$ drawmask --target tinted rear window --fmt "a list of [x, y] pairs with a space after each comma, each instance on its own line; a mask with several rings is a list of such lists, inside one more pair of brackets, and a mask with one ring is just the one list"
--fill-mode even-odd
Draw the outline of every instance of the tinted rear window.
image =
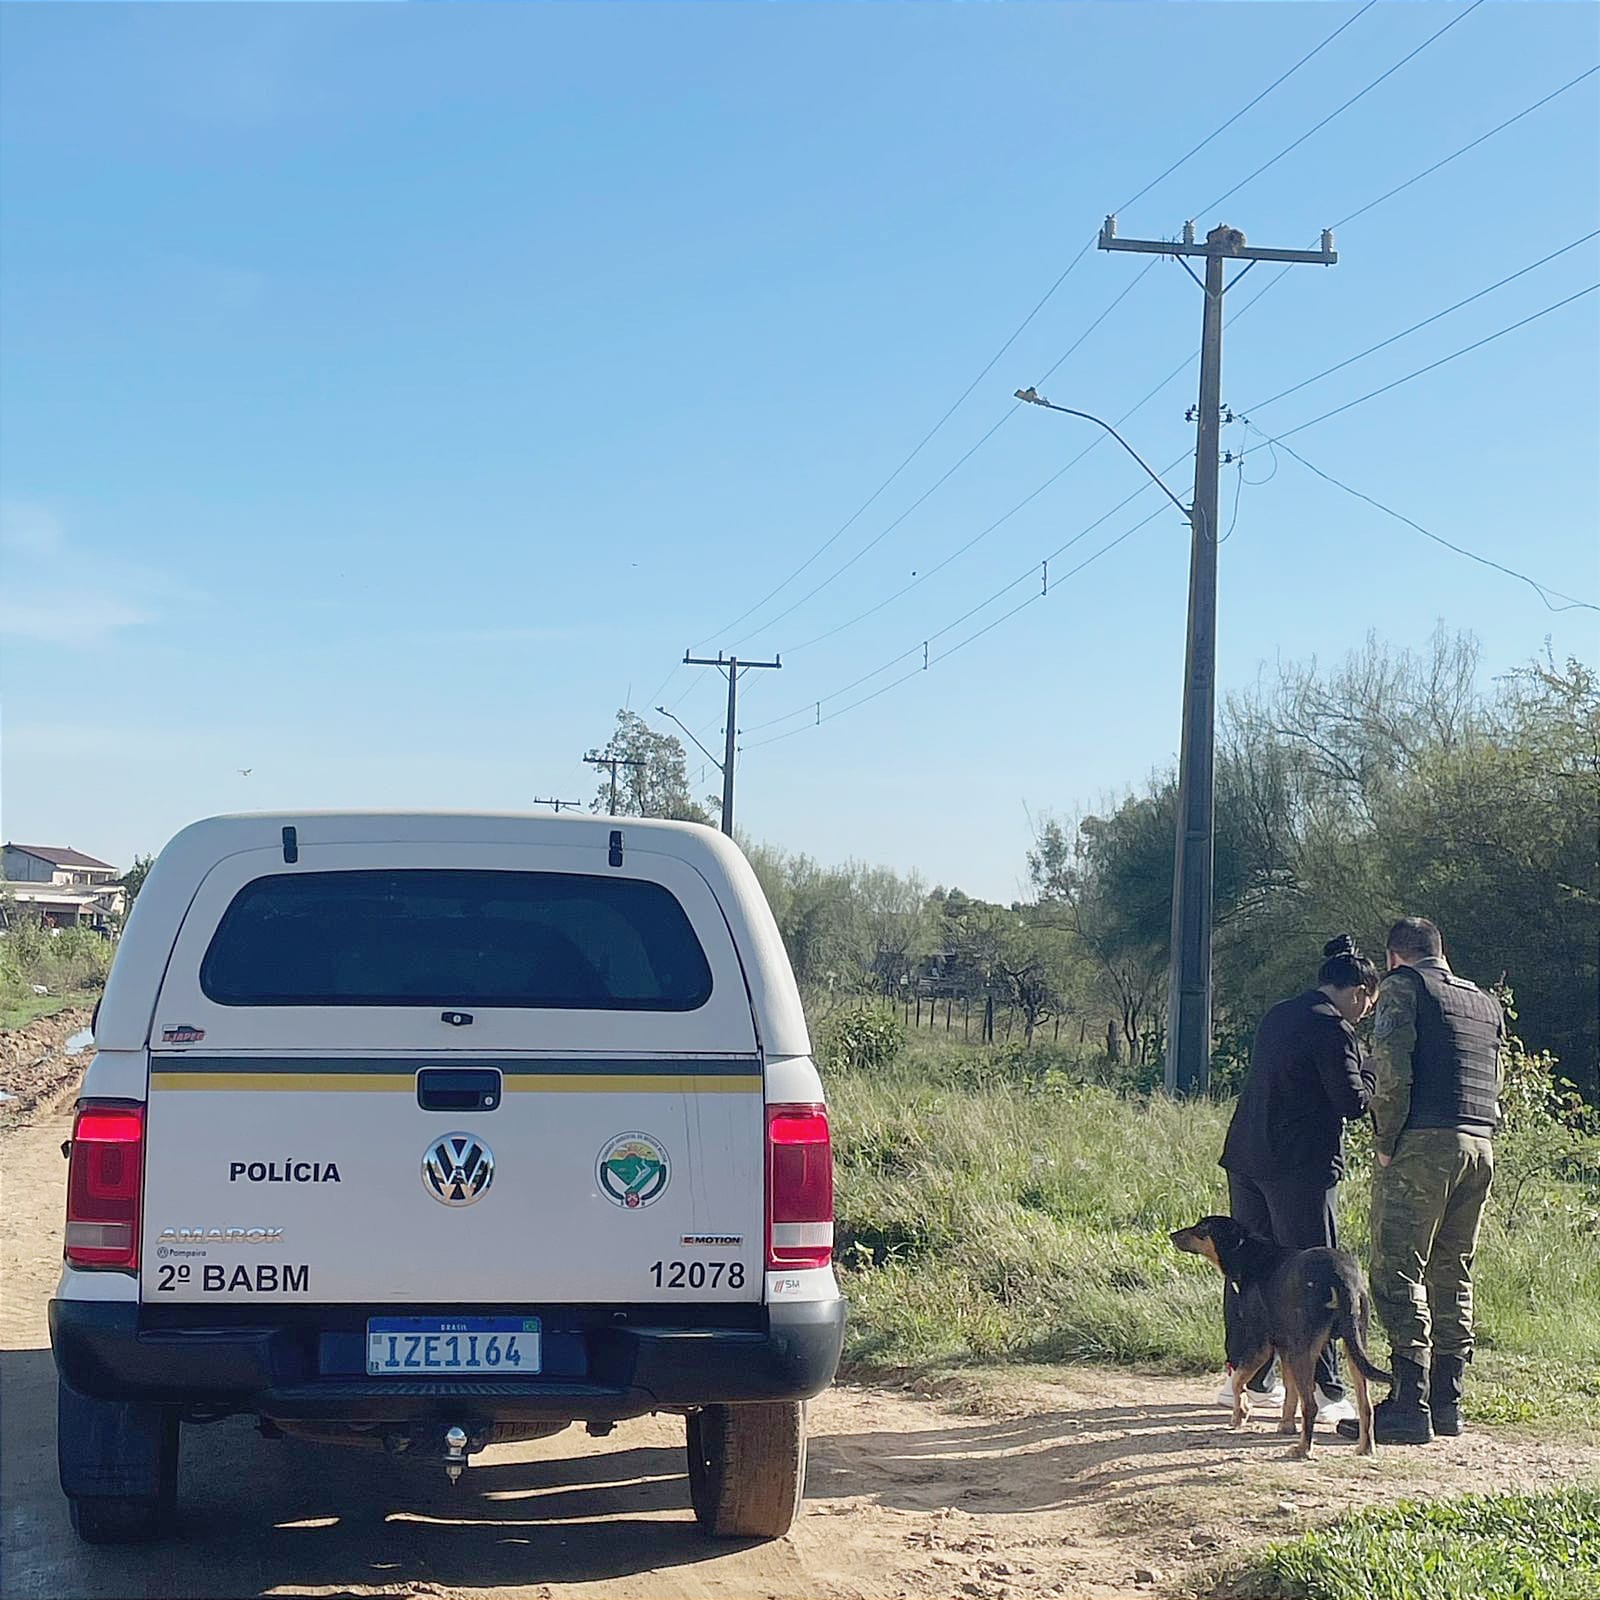
[[506, 871], [398, 870], [286, 873], [257, 879], [240, 890], [220, 922], [201, 966], [201, 989], [215, 1003], [239, 1006], [418, 1006], [687, 1011], [705, 1004], [713, 989], [709, 965], [689, 919], [674, 896], [659, 884], [626, 878]]

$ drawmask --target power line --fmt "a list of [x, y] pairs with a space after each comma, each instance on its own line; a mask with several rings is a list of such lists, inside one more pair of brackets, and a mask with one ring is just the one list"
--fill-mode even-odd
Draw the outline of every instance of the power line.
[[794, 570], [759, 600], [722, 628], [707, 637], [721, 636], [741, 624], [758, 611], [824, 554], [876, 501], [915, 459], [971, 394], [1031, 323], [1093, 246], [1091, 241], [1083, 246], [1023, 320], [935, 424], [846, 521]]
[[[938, 574], [1025, 508], [1102, 444], [1105, 436], [1101, 435], [1094, 438], [1086, 447], [1000, 516], [932, 567], [922, 571], [898, 589], [850, 618], [784, 651], [784, 655], [791, 655], [824, 641], [868, 618]], [[1122, 426], [1195, 363], [1197, 353], [1186, 357], [1116, 420], [1116, 426]], [[1232, 316], [1235, 323], [1279, 283], [1290, 269], [1286, 267], [1283, 272], [1273, 277]], [[1156, 257], [1144, 271], [1155, 264]], [[1143, 271], [1132, 282], [1143, 277]]]
[[[1548, 104], [1600, 71], [1600, 64], [1591, 67], [1482, 134], [1455, 149], [1429, 166], [1333, 223], [1331, 228], [1338, 230], [1447, 166], [1454, 161]], [[1240, 311], [1233, 320], [1260, 300], [1292, 271], [1291, 264], [1283, 266]]]
[[[819, 710], [817, 721], [755, 742], [749, 745], [741, 745], [741, 749], [753, 749], [782, 740], [833, 719], [872, 701], [955, 654], [1037, 601], [1047, 598], [1056, 588], [1123, 543], [1165, 511], [1166, 506], [1158, 506], [1155, 510], [1060, 576], [1048, 590], [1041, 589], [940, 653], [931, 657], [926, 654], [926, 647], [936, 635], [886, 664], [871, 676], [876, 676], [907, 657], [919, 651], [925, 653], [923, 663], [871, 692], [829, 712], [826, 716], [820, 715], [820, 705], [868, 680], [864, 678], [817, 703]], [[946, 632], [988, 605], [1018, 584], [1012, 583], [954, 624], [941, 631]], [[1019, 582], [1031, 580], [1036, 572], [1031, 569]], [[1136, 493], [1143, 494], [1149, 486], [1142, 486]]]
[[1600, 71], [1600, 65], [1595, 65], [1468, 143], [1463, 145], [1432, 165], [1336, 222], [1332, 225], [1338, 229], [1438, 171], [1455, 160], [1544, 106]]
[[[1091, 451], [1103, 443], [1103, 437], [1097, 437], [1084, 450], [1074, 457], [1063, 467], [1059, 469], [1021, 500], [975, 535], [934, 566], [918, 573], [911, 581], [860, 612], [842, 622], [815, 635], [799, 644], [785, 651], [785, 654], [793, 654], [796, 650], [808, 648], [813, 645], [827, 640], [869, 618], [885, 608], [944, 569], [969, 551], [977, 544], [987, 537], [1023, 509], [1076, 465]], [[1397, 185], [1393, 186], [1375, 198], [1366, 202], [1356, 209], [1335, 221], [1334, 228], [1340, 228], [1355, 220], [1366, 215], [1374, 209], [1419, 183], [1430, 177], [1463, 156], [1497, 136], [1535, 112], [1542, 109], [1600, 71], [1600, 66], [1591, 66], [1535, 101], [1523, 107], [1483, 133], [1460, 145], [1429, 165]], [[1204, 140], [1194, 147], [1190, 152], [1171, 167], [1157, 179], [1126, 201], [1118, 209], [1125, 210], [1146, 194], [1164, 177], [1168, 176], [1186, 161], [1191, 156], [1196, 153], [1241, 116], [1255, 105], [1281, 83], [1290, 75], [1335, 38], [1347, 27], [1364, 15], [1367, 10], [1371, 9], [1371, 0], [1369, 0], [1369, 4], [1363, 7], [1361, 11], [1347, 21], [1343, 26], [1326, 37], [1314, 50], [1304, 57], [1271, 85], [1232, 118], [1223, 124]], [[1340, 108], [1299, 138], [1290, 146], [1277, 154], [1267, 166], [1275, 164], [1282, 156], [1287, 154], [1294, 148], [1303, 143], [1322, 127], [1359, 99], [1410, 60], [1436, 40], [1452, 24], [1440, 29], [1385, 73], [1368, 85], [1364, 89], [1347, 101]], [[1138, 402], [1118, 419], [1119, 425], [1129, 419], [1139, 410], [1149, 403], [1158, 394], [1186, 370], [1194, 364], [1196, 356], [1190, 356], [1176, 367]], [[1284, 267], [1264, 284], [1258, 292], [1241, 307], [1234, 317], [1235, 321], [1254, 306], [1277, 286], [1292, 269], [1289, 265]], [[1124, 296], [1120, 296], [1101, 315], [1080, 338], [1046, 374], [1046, 379], [1059, 367], [1061, 363], [1074, 352], [1083, 339], [1099, 325]], [[1084, 247], [1069, 265], [1067, 272], [1071, 271], [1086, 252], [1088, 247]], [[1263, 406], [1287, 395], [1290, 391], [1283, 391], [1279, 396], [1273, 396], [1271, 400], [1262, 402]], [[1469, 303], [1465, 301], [1436, 315], [1441, 316], [1449, 314], [1449, 310], [1458, 309], [1460, 305]], [[1065, 272], [1048, 293], [1053, 294], [1065, 277]], [[786, 720], [786, 718], [776, 718], [757, 726], [767, 726], [780, 721]], [[1143, 275], [1142, 273], [1130, 283], [1128, 293], [1134, 287]], [[1402, 332], [1384, 343], [1391, 343], [1406, 335]], [[1243, 180], [1247, 183], [1266, 169], [1265, 166], [1259, 169], [1250, 179]], [[1383, 346], [1379, 345], [1361, 354], [1363, 355], [1373, 353]], [[1347, 365], [1362, 357], [1358, 356], [1351, 358], [1346, 362], [1340, 364], [1340, 366]], [[980, 443], [987, 442], [987, 438], [999, 427], [998, 423], [995, 429], [991, 429], [989, 435], [985, 435]], [[1014, 408], [1007, 412], [1001, 420], [1007, 420], [1013, 414]], [[676, 669], [676, 665], [668, 675], [668, 680], [663, 681], [663, 689]], [[1463, 12], [1453, 20], [1455, 21], [1463, 20], [1467, 12]], [[1041, 307], [1036, 307], [1027, 320], [1031, 321], [1033, 317]], [[1338, 368], [1331, 368], [1318, 376], [1325, 376]], [[1412, 329], [1406, 330], [1407, 333], [1415, 330], [1426, 324], [1418, 324]], [[1371, 398], [1384, 391], [1374, 391], [1374, 395], [1362, 398]], [[1220, 198], [1224, 199], [1230, 197], [1234, 190]], [[1014, 342], [1015, 335], [1012, 340], [1008, 341], [1007, 347]], [[941, 419], [940, 427], [944, 420], [948, 420], [948, 412], [945, 419]], [[891, 661], [886, 667], [878, 670], [886, 670], [888, 665], [894, 665]], [[991, 362], [986, 371], [993, 367], [993, 362]], [[1359, 401], [1353, 401], [1352, 405], [1362, 403]], [[1476, 9], [1476, 4], [1467, 10]], [[657, 695], [650, 698], [654, 699], [658, 697], [660, 690]], [[1491, 290], [1485, 290], [1480, 293], [1487, 293]], [[1211, 203], [1220, 204], [1220, 200]], [[681, 699], [674, 704], [681, 704]], [[1500, 286], [1495, 284], [1491, 289]], [[1463, 351], [1456, 354], [1463, 354], [1467, 352]], [[1454, 357], [1447, 357], [1446, 361]], [[1315, 380], [1306, 380], [1307, 383]], [[1540, 262], [1533, 265], [1544, 264]], [[1244, 186], [1241, 184], [1235, 188]], [[1046, 381], [1042, 377], [1041, 382]], [[1151, 266], [1155, 265], [1153, 260]], [[1507, 332], [1512, 330], [1501, 330]], [[1482, 0], [1477, 0], [1478, 4]]]
[[[772, 628], [827, 588], [899, 527], [978, 452], [1016, 413], [1013, 405], [943, 474], [921, 495], [854, 555], [806, 593], [761, 625], [763, 630]], [[1038, 381], [1043, 383], [1060, 368], [1107, 319], [1157, 263], [1153, 260], [1131, 280], [1053, 364]], [[755, 635], [749, 634], [736, 641], [734, 647], [747, 642]]]
[[[756, 603], [715, 633], [719, 636], [741, 625], [805, 571], [853, 525], [920, 454], [1045, 307], [1096, 243], [1098, 235], [1086, 240], [1052, 284], [941, 417], [852, 515], [794, 570]], [[1255, 107], [1369, 11], [1377, 0], [1368, 0], [1361, 10], [1347, 19], [1265, 88], [1126, 202], [1124, 209], [1144, 196]]]
[[[762, 629], [772, 628], [829, 586], [890, 535], [956, 473], [1016, 414], [1014, 407], [1005, 413], [924, 492], [865, 545], [827, 577], [763, 624]], [[754, 637], [753, 632], [735, 640], [732, 648], [736, 648]]]
[[[856, 555], [821, 583], [813, 587], [810, 591], [763, 624], [763, 628], [769, 628], [790, 615], [814, 597], [852, 566], [863, 556], [878, 545], [888, 534], [896, 529], [936, 491], [950, 476], [970, 459], [1014, 413], [1014, 409], [1005, 413], [999, 421], [970, 449], [958, 461], [955, 466], [945, 473], [935, 484]], [[1468, 142], [1403, 183], [1391, 189], [1334, 224], [1336, 228], [1366, 213], [1381, 203], [1415, 184], [1463, 154], [1481, 144], [1570, 89], [1600, 68], [1592, 68], [1525, 108], [1487, 132]], [[977, 542], [1006, 521], [1047, 487], [1083, 458], [1087, 450], [1068, 463], [1068, 467], [1061, 469], [1025, 499], [990, 525], [986, 530], [969, 541], [950, 557], [925, 573], [920, 573], [917, 577], [890, 596], [868, 608], [847, 621], [813, 636], [799, 645], [791, 647], [785, 652], [792, 655], [797, 650], [807, 648], [811, 645], [832, 637], [858, 622], [872, 615], [894, 600], [930, 577]], [[1273, 158], [1267, 165], [1271, 165], [1294, 148], [1303, 143], [1342, 111], [1353, 104], [1371, 89], [1375, 87], [1417, 55], [1458, 21], [1462, 20], [1467, 13], [1463, 12], [1450, 23], [1441, 28], [1378, 78], [1374, 80], [1355, 96], [1348, 100], [1337, 111], [1321, 121]], [[1090, 325], [1074, 343], [1038, 381], [1041, 385], [1076, 351], [1092, 332], [1101, 325], [1116, 307], [1141, 282], [1144, 277], [1154, 266], [1158, 258], [1153, 258], [1151, 262], [1130, 282], [1124, 290]], [[1262, 289], [1240, 309], [1239, 316], [1257, 303], [1288, 274], [1293, 267], [1286, 265], [1277, 272]], [[1137, 410], [1189, 366], [1193, 364], [1195, 357], [1189, 357], [1166, 379], [1142, 401], [1122, 417], [1118, 419], [1119, 423], [1126, 420]], [[1242, 111], [1227, 123], [1224, 124], [1190, 153], [1194, 153], [1218, 133], [1222, 131], [1241, 115]], [[1310, 54], [1313, 55], [1331, 41], [1343, 28], [1332, 33]], [[1343, 25], [1347, 27], [1372, 7], [1370, 3]], [[1156, 185], [1152, 184], [1118, 209], [1124, 209]], [[1247, 110], [1270, 92], [1270, 87], [1247, 106], [1242, 109]], [[1436, 315], [1441, 317], [1469, 302], [1465, 301]], [[1308, 54], [1293, 68], [1289, 69], [1291, 73], [1311, 58]], [[1381, 344], [1362, 354], [1374, 353], [1385, 346]], [[1168, 174], [1182, 164], [1181, 160], [1168, 170]], [[1388, 343], [1405, 336], [1404, 334], [1396, 334]], [[1257, 408], [1258, 410], [1273, 401], [1263, 401]], [[748, 635], [737, 643], [745, 643], [752, 635]], [[1360, 359], [1361, 355], [1350, 358], [1350, 363]], [[1317, 380], [1306, 379], [1306, 385]], [[1264, 166], [1258, 170], [1256, 175], [1265, 170]], [[1481, 4], [1483, 0], [1475, 0], [1475, 4]], [[1501, 282], [1511, 282], [1510, 277]], [[1426, 324], [1416, 324], [1418, 329]], [[1542, 261], [1532, 265], [1543, 265]], [[1221, 200], [1212, 203], [1214, 207]], [[1501, 285], [1491, 285], [1491, 289]], [[1284, 79], [1280, 78], [1277, 82], [1281, 83]], [[1210, 210], [1211, 206], [1201, 209]], [[1521, 274], [1512, 274], [1513, 278]], [[1492, 291], [1486, 290], [1481, 293], [1487, 293]], [[1475, 9], [1475, 5], [1467, 10]], [[1336, 369], [1328, 369], [1330, 373]], [[1282, 396], [1274, 396], [1274, 400]], [[1523, 270], [1533, 270], [1532, 267]], [[1325, 373], [1317, 376], [1329, 375]], [[1415, 328], [1407, 331], [1416, 331]]]
[[[1479, 554], [1430, 530], [1406, 515], [1346, 483], [1312, 463], [1279, 438], [1263, 435], [1271, 443], [1278, 446], [1316, 476], [1410, 527], [1428, 539], [1466, 558], [1530, 586], [1549, 609], [1557, 612], [1575, 609], [1600, 610], [1600, 605], [1574, 597], [1541, 583], [1524, 573]], [[1566, 604], [1555, 605], [1550, 602], [1552, 596]]]
[[[1021, 574], [918, 643], [836, 690], [790, 712], [753, 725], [746, 731], [754, 732], [806, 714], [812, 707], [827, 703], [878, 677], [902, 661], [922, 652], [926, 646], [948, 634], [1023, 584], [1033, 582], [1039, 574], [1041, 563], [1032, 563]], [[1136, 499], [1147, 492], [1151, 486], [1147, 482], [1140, 485], [1107, 511], [1042, 558], [1045, 563], [1062, 555]], [[1186, 450], [1162, 471], [1170, 471], [1187, 459], [1190, 453]]]
[[1282, 445], [1284, 440], [1393, 390], [1526, 326], [1600, 289], [1600, 280], [1578, 291], [1443, 357], [1297, 426], [1273, 437], [1276, 443]]
[[1128, 200], [1118, 207], [1117, 211], [1125, 211], [1151, 191], [1224, 132], [1374, 7], [1376, 0], [1368, 0], [1364, 6], [1331, 33], [1253, 99]]
[[[873, 615], [934, 576], [1012, 518], [1079, 463], [1104, 440], [1097, 438], [1016, 504], [936, 564], [861, 612], [784, 651], [788, 656], [827, 640]], [[1246, 409], [1257, 411], [1384, 348], [1600, 235], [1597, 230], [1501, 279], [1486, 288], [1295, 385]], [[1195, 362], [1195, 356], [1189, 356], [1115, 421], [1121, 426]], [[1232, 319], [1234, 323], [1274, 288], [1291, 269], [1287, 266], [1241, 307]]]
[[[1551, 605], [1548, 596], [1554, 596], [1567, 605], [1550, 608], [1558, 610], [1575, 608], [1600, 609], [1589, 602], [1574, 597], [1539, 583], [1527, 575], [1483, 557], [1436, 534], [1391, 508], [1357, 490], [1315, 467], [1291, 449], [1285, 441], [1294, 434], [1303, 431], [1368, 400], [1375, 398], [1399, 386], [1520, 329], [1600, 288], [1600, 281], [1514, 323], [1508, 325], [1442, 358], [1373, 391], [1279, 435], [1261, 434], [1273, 446], [1281, 447], [1310, 470], [1349, 493], [1368, 501], [1376, 508], [1402, 521], [1427, 537], [1473, 560], [1502, 572], [1534, 588], [1546, 605]], [[923, 668], [918, 668], [903, 675], [869, 695], [831, 712], [825, 717], [821, 715], [820, 707], [831, 700], [836, 699], [885, 672], [920, 651], [926, 656], [927, 644], [958, 626], [1014, 589], [1021, 583], [1029, 580], [1037, 569], [1032, 567], [1028, 571], [987, 598], [919, 645], [915, 645], [886, 661], [873, 671], [854, 680], [850, 683], [811, 703], [817, 708], [817, 722], [806, 726], [819, 725], [844, 711], [865, 703], [899, 684], [907, 681]], [[800, 707], [785, 716], [772, 719], [766, 723], [756, 725], [756, 729], [774, 725], [804, 714], [810, 707]], [[1148, 492], [1149, 484], [1141, 484], [1138, 489], [1099, 521], [1102, 522], [1138, 495]], [[750, 748], [755, 748], [762, 744], [776, 742], [776, 738], [806, 730], [804, 726], [770, 739], [759, 741]], [[1082, 536], [1081, 532], [1045, 560], [1052, 559]], [[1163, 473], [1173, 470], [1187, 455], [1187, 451], [1168, 466], [1162, 469]], [[932, 660], [942, 660], [954, 651], [944, 651]], [[1004, 615], [1009, 616], [1024, 608], [1020, 604]], [[1150, 520], [1166, 508], [1162, 507], [1145, 520]], [[990, 630], [987, 624], [974, 638]], [[1031, 596], [1029, 603], [1040, 596]]]
[[1389, 68], [1305, 132], [1266, 161], [1247, 177], [1201, 208], [1198, 214], [1208, 214], [1225, 201], [1235, 195], [1380, 85], [1480, 7], [1485, 0], [1472, 0], [1471, 4], [1451, 17], [1449, 21]]
[[1497, 290], [1600, 236], [1600, 229], [1596, 229], [1583, 236], [1418, 322], [1292, 386], [1244, 410], [1259, 411], [1385, 348]]

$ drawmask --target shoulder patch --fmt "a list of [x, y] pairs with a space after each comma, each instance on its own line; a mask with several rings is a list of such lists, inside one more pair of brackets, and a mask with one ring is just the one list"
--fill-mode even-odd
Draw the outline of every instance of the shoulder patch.
[[1380, 996], [1374, 1020], [1375, 1037], [1380, 1040], [1387, 1038], [1399, 1028], [1403, 1020], [1403, 1002], [1398, 1002], [1391, 996]]

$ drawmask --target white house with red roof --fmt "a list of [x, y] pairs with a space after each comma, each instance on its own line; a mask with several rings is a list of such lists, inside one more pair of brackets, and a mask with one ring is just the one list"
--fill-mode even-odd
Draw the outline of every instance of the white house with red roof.
[[117, 867], [72, 848], [6, 843], [0, 863], [1, 888], [20, 909], [35, 911], [46, 924], [57, 927], [87, 926], [103, 929], [122, 916], [126, 908], [126, 896]]

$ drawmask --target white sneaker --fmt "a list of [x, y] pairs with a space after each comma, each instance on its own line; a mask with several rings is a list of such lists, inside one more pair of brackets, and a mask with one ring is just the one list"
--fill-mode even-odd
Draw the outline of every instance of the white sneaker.
[[1315, 1391], [1317, 1406], [1316, 1421], [1320, 1424], [1336, 1424], [1340, 1421], [1357, 1420], [1359, 1414], [1357, 1408], [1347, 1396], [1331, 1400], [1319, 1386]]
[[[1282, 1405], [1286, 1392], [1280, 1377], [1275, 1373], [1271, 1387], [1267, 1391], [1246, 1390], [1250, 1405]], [[1233, 1370], [1228, 1368], [1216, 1395], [1217, 1403], [1229, 1406], [1233, 1405]]]

